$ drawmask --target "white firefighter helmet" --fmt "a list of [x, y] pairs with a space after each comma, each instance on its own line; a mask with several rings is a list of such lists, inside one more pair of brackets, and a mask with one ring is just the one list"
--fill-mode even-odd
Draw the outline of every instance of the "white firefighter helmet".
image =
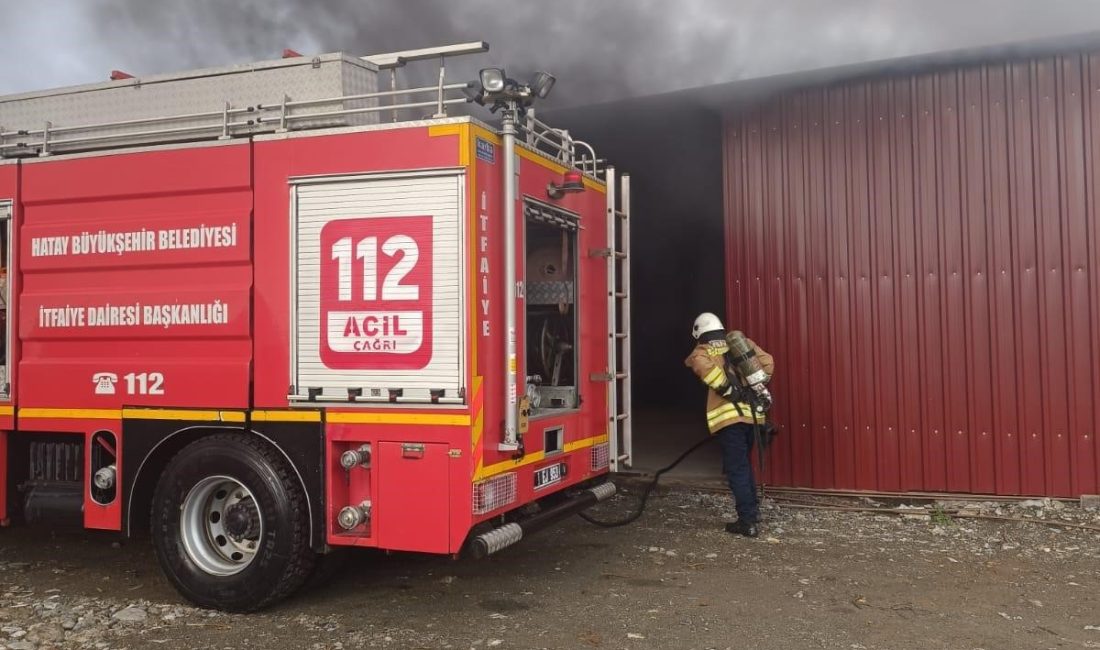
[[695, 319], [692, 333], [694, 338], [697, 340], [705, 333], [724, 330], [724, 326], [718, 316], [710, 312], [706, 312], [701, 314]]

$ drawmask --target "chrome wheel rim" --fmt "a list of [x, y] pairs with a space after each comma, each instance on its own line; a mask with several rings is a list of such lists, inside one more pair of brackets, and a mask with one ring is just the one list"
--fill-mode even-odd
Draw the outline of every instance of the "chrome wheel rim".
[[[226, 476], [211, 476], [202, 480], [191, 489], [184, 499], [181, 509], [180, 529], [185, 552], [194, 564], [203, 571], [213, 576], [230, 576], [244, 570], [255, 558], [263, 533], [263, 519], [251, 491], [237, 480]], [[230, 524], [226, 515], [235, 519], [237, 524]]]

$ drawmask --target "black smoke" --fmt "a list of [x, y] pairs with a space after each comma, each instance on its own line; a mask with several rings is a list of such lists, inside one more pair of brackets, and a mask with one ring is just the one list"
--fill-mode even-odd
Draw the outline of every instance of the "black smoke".
[[[1100, 27], [1100, 4], [1079, 0], [1042, 4], [1009, 0], [895, 2], [887, 0], [605, 0], [508, 3], [484, 0], [321, 1], [198, 0], [170, 5], [138, 0], [107, 0], [95, 14], [96, 27], [133, 72], [164, 71], [269, 58], [288, 46], [304, 53], [336, 51], [365, 54], [476, 40], [490, 41], [492, 52], [449, 68], [449, 79], [473, 78], [479, 66], [501, 65], [519, 79], [541, 68], [555, 73], [560, 81], [542, 115], [596, 145], [599, 153], [633, 175], [632, 288], [634, 402], [640, 463], [654, 468], [668, 461], [661, 454], [702, 433], [702, 388], [682, 363], [692, 345], [691, 322], [700, 311], [726, 312], [723, 212], [722, 111], [778, 89], [768, 82], [639, 100], [621, 100], [691, 88], [910, 55], [1030, 39]], [[413, 73], [406, 83], [432, 82], [430, 64]], [[827, 80], [827, 75], [815, 75], [814, 84]], [[660, 440], [679, 435], [669, 446]]]
[[[545, 67], [561, 80], [550, 106], [593, 104], [633, 95], [644, 95], [740, 79], [946, 49], [1024, 39], [1100, 27], [1100, 5], [1090, 0], [1066, 0], [1039, 4], [1028, 0], [923, 0], [914, 3], [885, 0], [599, 0], [512, 1], [476, 0], [191, 0], [185, 3], [150, 0], [99, 0], [78, 6], [90, 13], [87, 27], [118, 62], [115, 66], [140, 75], [278, 57], [285, 46], [309, 54], [339, 50], [358, 55], [485, 39], [493, 46], [490, 55], [456, 64], [452, 78], [470, 78], [485, 64], [503, 65], [518, 78]], [[51, 38], [49, 48], [64, 47], [64, 39]]]

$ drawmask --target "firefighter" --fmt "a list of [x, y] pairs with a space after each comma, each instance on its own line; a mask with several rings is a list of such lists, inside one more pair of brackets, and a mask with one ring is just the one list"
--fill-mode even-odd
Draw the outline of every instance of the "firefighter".
[[[743, 383], [727, 365], [728, 346], [723, 325], [718, 317], [711, 313], [703, 313], [694, 321], [693, 332], [697, 345], [685, 362], [708, 387], [707, 416], [710, 433], [717, 436], [722, 448], [723, 468], [735, 502], [738, 518], [736, 522], [726, 523], [726, 532], [757, 538], [759, 516], [756, 486], [751, 460], [756, 432], [753, 425], [764, 423], [759, 415], [754, 420], [752, 406], [738, 399]], [[750, 344], [769, 379], [774, 369], [774, 358], [750, 340]]]

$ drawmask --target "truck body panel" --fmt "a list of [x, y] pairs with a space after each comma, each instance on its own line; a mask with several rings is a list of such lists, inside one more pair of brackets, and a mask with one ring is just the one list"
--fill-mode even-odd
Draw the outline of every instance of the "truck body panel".
[[[158, 470], [185, 442], [218, 430], [251, 432], [268, 440], [288, 457], [309, 496], [316, 548], [341, 545], [456, 554], [474, 526], [607, 472], [608, 366], [607, 263], [606, 198], [602, 184], [585, 176], [585, 190], [550, 201], [546, 191], [568, 168], [530, 148], [519, 147], [516, 242], [503, 242], [501, 139], [495, 131], [466, 118], [423, 122], [263, 135], [244, 140], [50, 157], [0, 165], [0, 198], [12, 199], [14, 232], [11, 317], [18, 325], [11, 350], [15, 421], [0, 410], [0, 521], [20, 477], [7, 469], [8, 436], [59, 435], [84, 442], [85, 527], [130, 531], [146, 506]], [[553, 358], [554, 386], [527, 385], [530, 396], [548, 396], [531, 414], [521, 452], [500, 450], [504, 417], [503, 248], [517, 246], [518, 377], [549, 374], [546, 353]], [[91, 451], [97, 444], [109, 450], [120, 479], [115, 497], [97, 496], [87, 479], [98, 469]], [[529, 317], [524, 290], [564, 286], [572, 293]], [[362, 503], [370, 509], [367, 523], [348, 531], [336, 524], [340, 509]], [[560, 265], [530, 266], [526, 252], [536, 239]], [[369, 447], [370, 464], [349, 469], [340, 464], [341, 453]], [[553, 213], [566, 227], [550, 230], [530, 219], [533, 213]], [[528, 276], [567, 270], [574, 274], [564, 282]]]

